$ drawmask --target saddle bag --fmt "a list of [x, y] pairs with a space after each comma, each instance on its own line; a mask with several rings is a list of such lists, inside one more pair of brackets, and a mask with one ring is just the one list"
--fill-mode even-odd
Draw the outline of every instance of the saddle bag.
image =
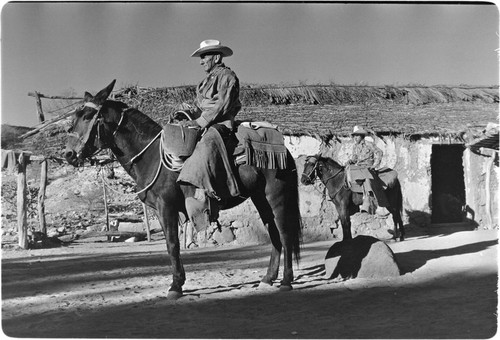
[[187, 158], [192, 154], [203, 131], [198, 127], [188, 127], [177, 124], [171, 124], [169, 123], [163, 126], [162, 144], [165, 152], [179, 158]]

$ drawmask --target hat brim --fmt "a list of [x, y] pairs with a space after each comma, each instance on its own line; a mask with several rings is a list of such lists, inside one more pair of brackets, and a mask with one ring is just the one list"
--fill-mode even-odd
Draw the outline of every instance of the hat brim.
[[228, 57], [232, 55], [233, 55], [233, 51], [228, 47], [224, 46], [205, 46], [207, 47], [200, 48], [193, 52], [191, 56], [192, 57], [198, 57], [206, 53], [219, 53], [224, 57]]
[[365, 131], [359, 131], [351, 133], [352, 136], [357, 135], [361, 135], [365, 136], [369, 134]]

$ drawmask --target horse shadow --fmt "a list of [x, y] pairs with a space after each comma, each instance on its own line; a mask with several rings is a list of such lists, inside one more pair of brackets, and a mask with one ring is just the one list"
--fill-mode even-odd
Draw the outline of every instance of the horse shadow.
[[402, 275], [413, 272], [422, 267], [429, 261], [438, 258], [479, 252], [498, 244], [498, 240], [490, 240], [464, 245], [447, 249], [433, 250], [413, 250], [396, 254], [396, 259], [400, 268]]

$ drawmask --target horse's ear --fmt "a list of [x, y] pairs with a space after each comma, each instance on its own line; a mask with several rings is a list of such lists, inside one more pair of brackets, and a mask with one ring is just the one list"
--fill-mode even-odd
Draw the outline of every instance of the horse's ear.
[[97, 93], [95, 97], [93, 102], [98, 105], [102, 105], [107, 99], [111, 93], [114, 87], [116, 80], [115, 78], [106, 88], [105, 88]]
[[84, 101], [86, 102], [90, 102], [93, 98], [93, 97], [89, 92], [85, 92], [84, 97]]

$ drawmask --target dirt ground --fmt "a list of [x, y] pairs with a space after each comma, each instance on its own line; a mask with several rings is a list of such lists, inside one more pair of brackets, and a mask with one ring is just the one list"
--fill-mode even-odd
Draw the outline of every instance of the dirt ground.
[[300, 265], [295, 265], [294, 291], [281, 292], [275, 287], [264, 291], [257, 287], [268, 263], [270, 245], [183, 250], [182, 257], [186, 272], [185, 296], [176, 301], [167, 301], [166, 296], [171, 279], [169, 261], [164, 240], [158, 233], [151, 242], [125, 243], [108, 243], [104, 239], [82, 240], [65, 247], [24, 251], [26, 250], [2, 249], [2, 325], [4, 334], [13, 337], [96, 338], [492, 338], [497, 331], [498, 230], [471, 231], [451, 226], [435, 227], [428, 235], [409, 234], [405, 242], [389, 242], [403, 273], [400, 277], [389, 279], [353, 279], [341, 282], [324, 278], [324, 258], [334, 240], [304, 244]]

